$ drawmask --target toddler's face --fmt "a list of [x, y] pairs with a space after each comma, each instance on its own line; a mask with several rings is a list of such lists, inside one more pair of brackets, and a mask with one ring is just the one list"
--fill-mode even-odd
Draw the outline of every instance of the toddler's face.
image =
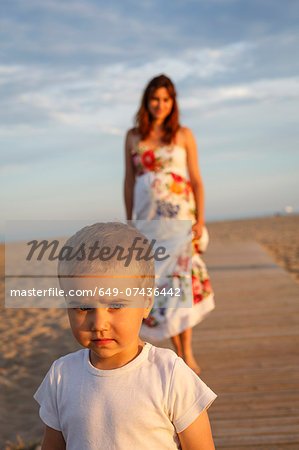
[[124, 292], [128, 289], [136, 288], [138, 284], [138, 279], [94, 278], [78, 278], [72, 280], [72, 289], [81, 291], [88, 289], [95, 293], [101, 287], [103, 293], [111, 291], [111, 295], [98, 295], [90, 297], [74, 297], [70, 302], [70, 307], [74, 303], [76, 307], [68, 309], [69, 320], [74, 337], [83, 346], [90, 349], [90, 361], [96, 367], [102, 369], [112, 369], [120, 367], [126, 364], [137, 356], [141, 342], [139, 336], [139, 332], [143, 318], [147, 317], [151, 308], [151, 301], [144, 295], [126, 296], [122, 294], [112, 295], [114, 289]]

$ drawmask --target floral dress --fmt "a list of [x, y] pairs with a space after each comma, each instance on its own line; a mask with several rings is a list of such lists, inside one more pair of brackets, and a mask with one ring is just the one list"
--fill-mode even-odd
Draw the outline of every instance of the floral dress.
[[[146, 339], [159, 340], [173, 336], [198, 323], [214, 308], [214, 296], [205, 264], [202, 259], [202, 251], [209, 241], [205, 226], [201, 240], [193, 240], [191, 245], [191, 222], [188, 222], [190, 226], [189, 241], [189, 251], [186, 245], [177, 255], [175, 263], [175, 269], [171, 278], [168, 277], [167, 286], [159, 284], [159, 279], [156, 280], [156, 284], [159, 289], [165, 288], [163, 295], [155, 296], [154, 306], [149, 316], [143, 323], [141, 333]], [[186, 150], [178, 145], [166, 145], [154, 149], [139, 145], [132, 153], [132, 158], [135, 169], [136, 179], [134, 190], [134, 211], [136, 219], [136, 224], [138, 228], [138, 221], [167, 220], [173, 219], [195, 222], [195, 201], [190, 183], [186, 177], [187, 167]], [[169, 292], [169, 288], [179, 286], [181, 295], [174, 302], [174, 298], [164, 294]], [[168, 238], [176, 243], [178, 238], [175, 234]], [[179, 276], [183, 273], [189, 276]]]

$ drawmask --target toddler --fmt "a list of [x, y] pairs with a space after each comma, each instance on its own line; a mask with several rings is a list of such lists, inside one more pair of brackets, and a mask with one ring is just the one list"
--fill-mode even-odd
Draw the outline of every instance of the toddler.
[[[80, 230], [66, 242], [69, 258], [59, 261], [58, 271], [61, 287], [65, 293], [70, 324], [74, 337], [85, 348], [62, 357], [55, 361], [34, 396], [40, 406], [40, 416], [46, 426], [42, 450], [91, 450], [134, 449], [138, 450], [197, 449], [212, 450], [214, 446], [208, 416], [206, 411], [216, 396], [172, 350], [159, 348], [142, 341], [139, 336], [142, 320], [148, 316], [152, 306], [154, 285], [154, 259], [150, 244], [142, 234], [133, 227], [120, 223], [98, 223]], [[125, 264], [127, 254], [133, 255], [129, 264]], [[136, 247], [137, 241], [139, 250], [132, 253], [132, 243]]]

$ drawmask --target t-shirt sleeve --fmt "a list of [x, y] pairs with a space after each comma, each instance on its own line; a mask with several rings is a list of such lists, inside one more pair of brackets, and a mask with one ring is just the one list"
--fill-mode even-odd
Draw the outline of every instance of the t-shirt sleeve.
[[60, 425], [58, 409], [57, 404], [57, 377], [55, 369], [55, 362], [54, 362], [45, 377], [38, 389], [34, 395], [34, 399], [39, 403], [40, 407], [39, 413], [40, 417], [45, 424], [52, 428], [56, 430], [61, 431], [61, 425]]
[[170, 419], [176, 428], [177, 433], [181, 432], [194, 422], [194, 420], [214, 401], [217, 396], [184, 362], [181, 358], [177, 358], [175, 361], [169, 389], [168, 406], [168, 410], [170, 415]]

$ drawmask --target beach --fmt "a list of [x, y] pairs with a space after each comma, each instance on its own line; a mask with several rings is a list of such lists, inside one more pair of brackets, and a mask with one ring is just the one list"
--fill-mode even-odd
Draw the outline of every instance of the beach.
[[[0, 405], [0, 412], [2, 419], [0, 426], [0, 448], [4, 448], [7, 440], [17, 442], [17, 434], [26, 442], [42, 439], [43, 425], [38, 416], [38, 406], [32, 396], [54, 360], [63, 355], [79, 348], [72, 335], [69, 328], [65, 309], [8, 309], [4, 307], [4, 245], [1, 244], [1, 315], [0, 328], [1, 332]], [[214, 222], [207, 224], [211, 242], [217, 242], [256, 241], [262, 245], [276, 262], [283, 267], [299, 282], [299, 215], [279, 215], [271, 217]]]
[[292, 215], [277, 215], [273, 217], [258, 218], [213, 222], [207, 224], [211, 241], [220, 241], [224, 242], [237, 241], [247, 241], [254, 240], [261, 244], [277, 263], [283, 267], [299, 282], [299, 213]]

